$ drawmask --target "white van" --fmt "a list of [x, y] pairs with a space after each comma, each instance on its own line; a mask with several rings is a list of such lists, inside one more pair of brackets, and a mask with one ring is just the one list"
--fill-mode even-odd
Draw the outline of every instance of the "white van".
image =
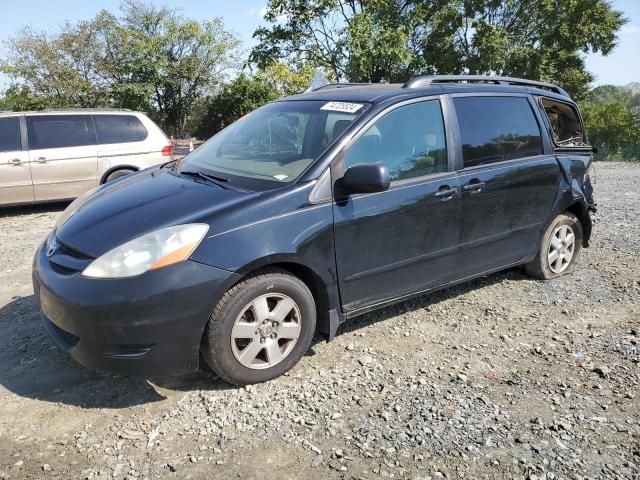
[[173, 146], [162, 130], [144, 114], [127, 110], [70, 110], [48, 110], [36, 112], [12, 112], [0, 113], [0, 205], [6, 205], [71, 199], [98, 185], [150, 166], [173, 160]]

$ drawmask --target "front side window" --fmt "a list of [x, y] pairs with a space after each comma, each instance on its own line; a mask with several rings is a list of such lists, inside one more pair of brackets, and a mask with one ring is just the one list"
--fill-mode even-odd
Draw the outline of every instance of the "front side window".
[[460, 129], [464, 164], [465, 168], [475, 166], [539, 155], [543, 154], [543, 143], [540, 128], [528, 100], [523, 97], [485, 97], [473, 96], [454, 98], [455, 109]]
[[365, 131], [346, 151], [344, 155], [345, 169], [356, 164], [381, 162], [387, 167], [392, 181], [410, 179], [447, 170], [447, 159], [445, 133], [442, 110], [439, 100], [430, 100], [398, 107], [381, 118]]
[[0, 118], [0, 152], [18, 151], [22, 149], [21, 144], [20, 125], [20, 121], [19, 117], [10, 117], [8, 118]]
[[96, 145], [96, 138], [91, 117], [88, 115], [36, 115], [27, 117], [27, 124], [29, 144], [29, 149], [41, 149], [70, 147], [92, 145]]
[[95, 126], [99, 144], [107, 144], [137, 142], [145, 140], [148, 134], [146, 129], [140, 120], [132, 115], [93, 115], [93, 119]]
[[217, 134], [186, 157], [180, 166], [180, 171], [196, 170], [226, 178], [241, 177], [248, 179], [285, 183], [295, 180], [325, 149], [329, 145], [338, 138], [357, 116], [365, 110], [365, 104], [321, 101], [283, 101], [269, 104], [241, 118]]

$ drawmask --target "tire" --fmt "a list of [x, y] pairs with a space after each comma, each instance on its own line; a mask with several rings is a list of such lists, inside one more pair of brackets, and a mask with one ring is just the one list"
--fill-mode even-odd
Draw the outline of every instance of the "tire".
[[[525, 265], [526, 273], [533, 277], [546, 280], [572, 273], [579, 259], [582, 248], [583, 236], [583, 230], [582, 225], [576, 216], [568, 211], [558, 215], [550, 224], [545, 231], [537, 254], [533, 261]], [[568, 240], [569, 234], [573, 234], [573, 244]], [[562, 239], [564, 231], [564, 240]]]
[[106, 177], [104, 182], [105, 184], [125, 176], [135, 172], [134, 170], [128, 169], [120, 169], [111, 173]]
[[310, 347], [315, 332], [316, 320], [316, 311], [314, 299], [308, 288], [301, 280], [284, 270], [272, 268], [249, 277], [229, 289], [212, 311], [203, 336], [201, 352], [206, 364], [224, 381], [237, 385], [244, 385], [265, 382], [283, 374], [294, 366], [304, 355]]

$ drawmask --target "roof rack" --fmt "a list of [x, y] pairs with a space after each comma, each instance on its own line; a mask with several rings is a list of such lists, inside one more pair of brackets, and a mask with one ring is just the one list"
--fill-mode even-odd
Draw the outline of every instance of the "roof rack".
[[502, 85], [525, 86], [547, 89], [562, 96], [569, 97], [569, 95], [565, 90], [558, 86], [550, 83], [519, 78], [496, 76], [474, 75], [436, 75], [434, 76], [423, 76], [413, 78], [404, 83], [403, 88], [421, 88], [430, 86], [434, 84], [449, 83], [460, 83], [464, 82], [469, 83], [473, 82], [482, 83], [492, 83]]
[[317, 91], [325, 89], [334, 88], [344, 88], [348, 87], [367, 86], [379, 85], [381, 84], [367, 83], [329, 83], [315, 88], [311, 91]]
[[45, 112], [62, 112], [77, 111], [90, 112], [113, 111], [118, 111], [131, 112], [132, 110], [127, 108], [107, 107], [90, 107], [86, 108], [82, 107], [68, 107], [64, 108], [46, 108], [38, 111]]

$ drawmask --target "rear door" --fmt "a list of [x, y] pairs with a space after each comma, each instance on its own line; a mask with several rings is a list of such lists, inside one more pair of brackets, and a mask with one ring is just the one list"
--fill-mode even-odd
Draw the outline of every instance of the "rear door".
[[162, 159], [161, 149], [167, 142], [163, 142], [161, 146], [153, 145], [146, 141], [150, 134], [139, 118], [132, 114], [104, 114], [92, 114], [98, 141], [98, 150], [99, 170], [101, 174], [116, 166], [129, 166], [137, 168], [144, 168], [148, 166], [145, 162], [147, 156], [152, 156], [156, 163]]
[[49, 200], [74, 198], [97, 185], [97, 147], [96, 136], [91, 116], [87, 114], [48, 114], [27, 116], [28, 139], [35, 200]]
[[392, 182], [389, 191], [369, 194], [352, 194], [345, 198], [336, 198], [334, 204], [334, 228], [337, 268], [341, 299], [345, 311], [352, 311], [429, 288], [445, 282], [452, 272], [458, 240], [460, 210], [458, 180], [447, 148], [452, 142], [445, 132], [444, 109], [440, 99], [436, 98], [398, 105], [371, 122], [346, 148], [331, 170], [335, 181], [346, 168], [356, 164], [382, 162], [389, 170]]
[[34, 200], [33, 186], [28, 152], [23, 147], [22, 125], [23, 116], [0, 117], [0, 205], [29, 202]]
[[529, 95], [493, 94], [452, 95], [458, 128], [457, 135], [461, 140], [458, 150], [458, 166], [462, 197], [461, 204], [462, 212], [460, 236], [460, 249], [456, 264], [457, 275], [462, 278], [521, 262], [535, 255], [540, 235], [554, 203], [560, 181], [560, 170], [546, 136], [541, 133], [542, 120]]

